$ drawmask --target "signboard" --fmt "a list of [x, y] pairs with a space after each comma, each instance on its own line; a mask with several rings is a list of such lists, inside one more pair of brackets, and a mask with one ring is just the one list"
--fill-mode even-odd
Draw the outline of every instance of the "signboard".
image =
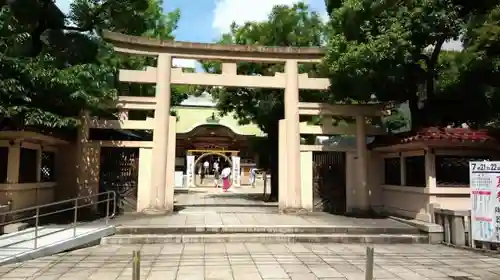
[[232, 156], [231, 160], [232, 162], [232, 171], [233, 185], [236, 186], [240, 186], [240, 177], [241, 173], [240, 168], [240, 157], [236, 156]]
[[175, 171], [175, 179], [174, 184], [175, 188], [180, 188], [187, 187], [182, 183], [184, 183], [183, 180], [184, 175], [182, 171]]
[[187, 179], [186, 181], [187, 187], [192, 187], [196, 186], [194, 184], [195, 165], [194, 167], [195, 160], [195, 158], [193, 155], [190, 155], [186, 156], [186, 175]]
[[472, 239], [485, 242], [500, 242], [500, 162], [488, 161], [477, 161], [469, 163], [470, 177], [470, 195], [472, 204], [471, 213]]

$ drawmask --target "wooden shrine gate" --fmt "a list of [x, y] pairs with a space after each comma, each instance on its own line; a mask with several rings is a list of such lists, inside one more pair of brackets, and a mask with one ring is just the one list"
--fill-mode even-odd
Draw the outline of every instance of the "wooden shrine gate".
[[129, 212], [135, 212], [137, 207], [138, 176], [139, 158], [139, 148], [107, 147], [101, 147], [100, 160], [99, 192], [115, 191], [117, 196], [117, 205], [115, 206], [118, 213]]
[[313, 195], [314, 211], [328, 212], [334, 214], [344, 214], [346, 211], [346, 156], [345, 152], [313, 152]]

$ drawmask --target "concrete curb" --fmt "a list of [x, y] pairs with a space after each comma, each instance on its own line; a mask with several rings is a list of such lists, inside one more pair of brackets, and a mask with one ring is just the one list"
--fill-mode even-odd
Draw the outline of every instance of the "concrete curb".
[[424, 235], [390, 234], [365, 234], [361, 235], [341, 234], [242, 234], [214, 234], [210, 235], [204, 234], [196, 234], [184, 235], [180, 234], [162, 235], [153, 234], [117, 235], [106, 237], [101, 240], [101, 244], [106, 245], [143, 244], [158, 244], [181, 243], [243, 243], [247, 242], [264, 243], [297, 243], [301, 242], [310, 243], [329, 243], [380, 244], [401, 244], [428, 243], [428, 237]]
[[117, 234], [133, 235], [138, 234], [198, 234], [251, 233], [274, 233], [291, 234], [296, 233], [319, 234], [337, 234], [341, 233], [348, 234], [419, 234], [420, 232], [417, 228], [409, 227], [369, 227], [347, 226], [308, 225], [295, 225], [283, 226], [261, 225], [233, 225], [229, 226], [219, 225], [195, 226], [163, 226], [149, 225], [141, 226], [121, 226], [117, 227]]

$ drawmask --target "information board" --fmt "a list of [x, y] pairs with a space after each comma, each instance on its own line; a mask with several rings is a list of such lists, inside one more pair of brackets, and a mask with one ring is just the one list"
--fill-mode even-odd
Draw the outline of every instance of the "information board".
[[231, 161], [232, 159], [232, 171], [233, 185], [236, 186], [240, 186], [240, 176], [241, 172], [240, 167], [240, 157], [236, 156], [232, 156]]
[[500, 162], [490, 161], [477, 161], [469, 163], [470, 179], [470, 196], [472, 205], [471, 213], [472, 239], [485, 242], [500, 242]]
[[195, 186], [194, 182], [195, 170], [194, 162], [195, 164], [195, 158], [193, 155], [190, 155], [186, 156], [186, 175], [187, 181], [186, 179], [187, 187], [193, 187]]

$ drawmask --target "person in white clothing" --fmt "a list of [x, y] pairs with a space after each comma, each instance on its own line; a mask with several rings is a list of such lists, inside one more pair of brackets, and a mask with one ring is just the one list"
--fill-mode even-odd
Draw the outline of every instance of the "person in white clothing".
[[228, 166], [221, 171], [221, 175], [223, 182], [223, 191], [226, 192], [231, 186], [230, 178], [231, 172], [231, 168]]
[[203, 167], [205, 174], [208, 174], [209, 167], [209, 163], [210, 162], [206, 161], [203, 163]]
[[214, 179], [215, 187], [218, 188], [219, 186], [220, 171], [219, 170], [219, 162], [217, 161], [213, 163], [214, 175]]

